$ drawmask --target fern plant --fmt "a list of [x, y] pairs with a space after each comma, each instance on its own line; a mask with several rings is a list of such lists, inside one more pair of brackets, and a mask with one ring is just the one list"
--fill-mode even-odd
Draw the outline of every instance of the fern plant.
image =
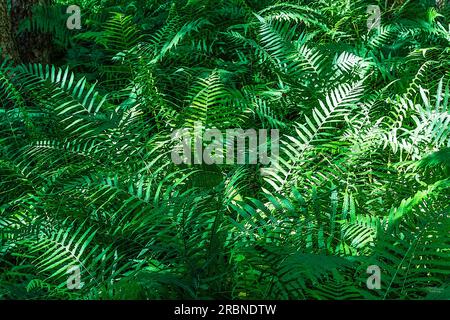
[[[376, 0], [382, 12], [380, 29], [367, 30], [367, 7], [371, 1], [254, 1], [232, 0], [111, 1], [81, 0], [84, 28], [76, 32], [58, 29], [59, 20], [38, 19], [54, 15], [68, 3], [56, 0], [56, 7], [35, 8], [35, 15], [23, 27], [27, 30], [51, 32], [64, 55], [51, 65], [0, 62], [0, 299], [449, 299], [449, 236], [450, 137], [449, 8], [435, 8], [427, 1], [409, 1], [391, 6]], [[170, 157], [175, 146], [171, 134], [179, 128], [192, 128], [198, 123], [224, 132], [228, 129], [277, 129], [280, 133], [278, 166], [260, 164], [175, 164]], [[381, 287], [372, 291], [367, 285], [369, 266], [381, 269]], [[79, 271], [78, 286], [73, 286], [74, 269]]]

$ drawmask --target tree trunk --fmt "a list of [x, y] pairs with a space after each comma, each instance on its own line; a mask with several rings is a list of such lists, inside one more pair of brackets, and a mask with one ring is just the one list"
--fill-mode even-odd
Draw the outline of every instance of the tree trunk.
[[7, 0], [0, 0], [0, 45], [1, 53], [2, 57], [8, 57], [16, 61], [19, 59], [19, 55], [14, 38], [12, 33], [12, 29], [10, 17], [8, 13]]
[[50, 62], [50, 56], [52, 44], [52, 39], [50, 34], [37, 31], [26, 31], [18, 34], [20, 24], [23, 20], [31, 18], [32, 14], [32, 9], [34, 5], [46, 5], [51, 3], [51, 0], [11, 0], [11, 18], [13, 34], [17, 35], [18, 51], [22, 62], [29, 63], [41, 63], [46, 64]]

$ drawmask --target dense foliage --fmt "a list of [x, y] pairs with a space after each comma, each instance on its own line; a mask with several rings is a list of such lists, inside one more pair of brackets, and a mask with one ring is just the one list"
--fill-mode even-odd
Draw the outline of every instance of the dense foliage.
[[[449, 298], [450, 252], [450, 4], [437, 8], [434, 1], [328, 0], [143, 0], [129, 1], [81, 0], [82, 30], [66, 29], [68, 1], [57, 1], [52, 6], [36, 7], [32, 20], [24, 21], [20, 29], [51, 33], [53, 40], [53, 65], [0, 63], [0, 299], [418, 299]], [[280, 129], [280, 167], [263, 175], [260, 165], [176, 165], [171, 161], [172, 131], [192, 126], [198, 120], [209, 128]], [[379, 4], [382, 14], [381, 27], [367, 32], [367, 5]], [[369, 290], [366, 285], [368, 266], [381, 267], [381, 290]], [[72, 290], [67, 287], [69, 266], [81, 266], [82, 289]]]

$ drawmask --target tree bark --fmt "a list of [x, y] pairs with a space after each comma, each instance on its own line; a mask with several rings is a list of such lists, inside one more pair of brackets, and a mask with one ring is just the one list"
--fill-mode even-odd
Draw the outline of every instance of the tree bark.
[[0, 45], [1, 53], [2, 57], [8, 57], [15, 61], [19, 60], [19, 55], [15, 41], [13, 36], [12, 29], [11, 20], [8, 11], [7, 0], [0, 0]]
[[12, 32], [17, 35], [18, 52], [21, 60], [26, 63], [41, 63], [46, 64], [50, 62], [50, 58], [52, 43], [52, 39], [50, 34], [37, 31], [26, 31], [18, 34], [20, 23], [24, 20], [32, 17], [32, 9], [34, 5], [47, 5], [51, 3], [51, 0], [11, 0], [11, 12]]

